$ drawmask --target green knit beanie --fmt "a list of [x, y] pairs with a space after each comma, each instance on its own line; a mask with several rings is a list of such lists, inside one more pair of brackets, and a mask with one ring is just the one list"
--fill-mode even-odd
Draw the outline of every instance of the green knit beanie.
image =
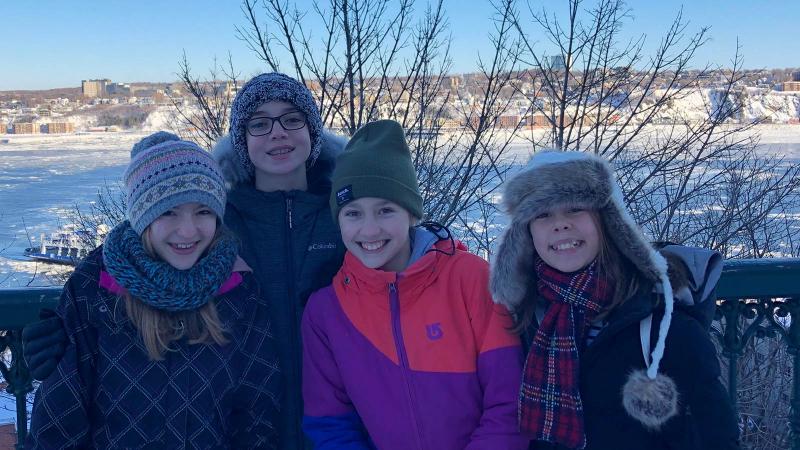
[[355, 133], [345, 148], [344, 152], [337, 157], [336, 164], [332, 177], [332, 187], [330, 205], [334, 220], [338, 225], [338, 215], [341, 208], [349, 202], [362, 197], [373, 197], [389, 200], [401, 206], [416, 218], [421, 219], [423, 215], [422, 200], [409, 148], [406, 142], [402, 127], [397, 122], [390, 120], [381, 120], [366, 124]]

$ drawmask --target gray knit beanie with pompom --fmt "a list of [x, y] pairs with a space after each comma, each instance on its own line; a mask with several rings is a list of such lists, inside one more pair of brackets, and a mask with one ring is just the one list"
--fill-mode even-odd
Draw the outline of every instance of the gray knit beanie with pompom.
[[174, 134], [161, 131], [148, 136], [133, 146], [131, 153], [131, 160], [123, 176], [123, 180], [126, 197], [126, 215], [133, 228], [140, 236], [151, 223], [168, 210], [185, 203], [196, 202], [211, 208], [220, 219], [224, 216], [226, 197], [224, 180], [217, 164], [209, 153], [194, 143], [182, 140]]

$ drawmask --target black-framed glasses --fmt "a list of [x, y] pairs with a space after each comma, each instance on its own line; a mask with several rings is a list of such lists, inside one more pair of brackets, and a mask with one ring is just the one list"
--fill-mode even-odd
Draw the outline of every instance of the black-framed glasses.
[[254, 137], [266, 135], [272, 132], [275, 123], [279, 122], [282, 127], [286, 130], [295, 130], [303, 128], [306, 124], [306, 118], [305, 114], [299, 111], [292, 111], [276, 117], [272, 117], [262, 116], [250, 119], [246, 125], [246, 129], [249, 134]]

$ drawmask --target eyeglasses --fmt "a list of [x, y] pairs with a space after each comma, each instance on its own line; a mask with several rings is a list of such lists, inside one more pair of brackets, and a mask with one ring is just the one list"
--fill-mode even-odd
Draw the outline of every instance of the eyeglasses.
[[276, 117], [269, 117], [263, 116], [254, 118], [249, 120], [246, 125], [246, 129], [249, 134], [254, 137], [266, 135], [272, 132], [275, 123], [278, 121], [284, 130], [295, 130], [303, 128], [306, 124], [306, 118], [305, 114], [299, 111], [292, 111]]

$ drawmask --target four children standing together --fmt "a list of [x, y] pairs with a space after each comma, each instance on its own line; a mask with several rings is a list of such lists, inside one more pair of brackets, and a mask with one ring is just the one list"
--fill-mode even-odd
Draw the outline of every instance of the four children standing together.
[[[219, 166], [196, 146], [160, 132], [135, 146], [125, 180], [129, 198], [127, 220], [79, 267], [66, 284], [55, 326], [27, 333], [29, 348], [66, 330], [66, 351], [53, 357], [57, 365], [36, 394], [28, 448], [118, 447], [133, 448], [505, 449], [738, 448], [736, 420], [718, 378], [719, 366], [707, 332], [673, 305], [673, 290], [682, 283], [668, 276], [681, 272], [650, 247], [626, 212], [611, 169], [602, 159], [576, 152], [537, 153], [528, 168], [507, 182], [503, 200], [511, 218], [492, 266], [472, 254], [443, 227], [426, 221], [411, 155], [400, 125], [390, 120], [365, 124], [348, 143], [325, 132], [311, 93], [300, 82], [274, 72], [253, 77], [238, 93], [232, 109], [230, 135], [213, 150]], [[644, 345], [644, 322], [654, 343]]]

